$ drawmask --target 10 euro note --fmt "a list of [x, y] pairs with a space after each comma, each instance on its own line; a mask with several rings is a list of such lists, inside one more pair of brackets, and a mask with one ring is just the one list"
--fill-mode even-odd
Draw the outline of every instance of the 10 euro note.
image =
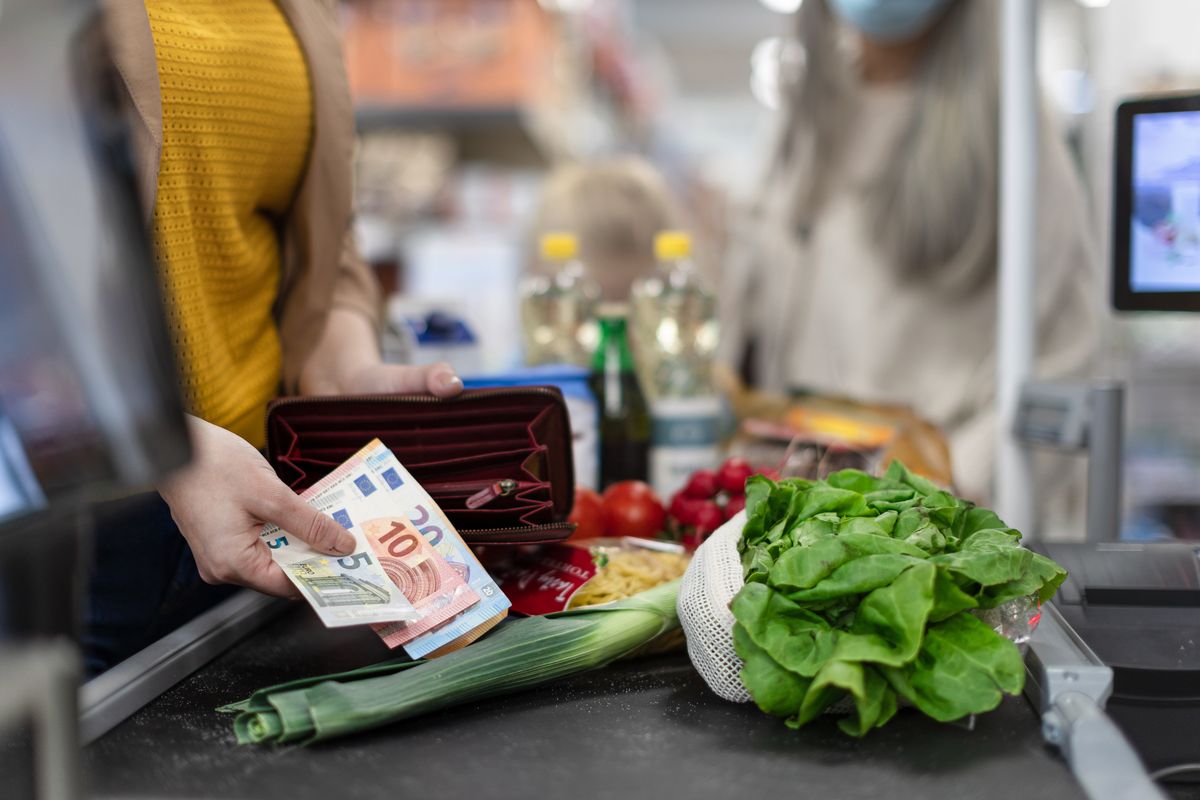
[[357, 477], [370, 474], [370, 469], [362, 459], [352, 458], [301, 495], [311, 506], [331, 516], [352, 534], [355, 540], [354, 553], [340, 557], [320, 553], [301, 540], [273, 525], [264, 527], [260, 537], [270, 550], [272, 557], [313, 608], [326, 628], [375, 623], [392, 623], [420, 618], [418, 610], [390, 579], [363, 530], [351, 524], [355, 517], [361, 518], [359, 498], [362, 493], [350, 490]]
[[401, 622], [405, 638], [413, 638], [435, 628], [479, 602], [479, 594], [467, 584], [463, 577], [413, 526], [393, 496], [381, 490], [360, 524], [386, 574], [412, 603], [417, 612], [416, 618]]
[[467, 583], [479, 598], [479, 602], [436, 627], [422, 633], [409, 624], [394, 624], [375, 626], [377, 632], [391, 649], [401, 645], [412, 658], [443, 654], [473, 642], [504, 619], [510, 606], [509, 600], [483, 567], [440, 508], [428, 493], [400, 463], [393, 453], [376, 439], [358, 453], [372, 468], [410, 523]]

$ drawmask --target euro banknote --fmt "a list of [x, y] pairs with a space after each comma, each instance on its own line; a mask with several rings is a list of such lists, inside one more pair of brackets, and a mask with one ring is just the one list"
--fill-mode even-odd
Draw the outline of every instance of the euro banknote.
[[355, 489], [355, 481], [373, 473], [362, 458], [352, 458], [301, 495], [310, 505], [331, 516], [354, 536], [356, 547], [351, 554], [340, 557], [320, 553], [303, 541], [274, 525], [266, 526], [259, 535], [270, 550], [272, 557], [313, 608], [326, 627], [339, 627], [372, 623], [389, 623], [419, 619], [419, 612], [389, 578], [364, 530], [354, 524], [354, 520], [366, 518], [359, 512], [363, 505], [361, 488]]
[[479, 602], [438, 627], [426, 632], [416, 633], [405, 623], [374, 626], [389, 647], [403, 646], [406, 652], [414, 658], [443, 654], [471, 643], [499, 623], [507, 614], [510, 602], [478, 560], [434, 500], [399, 461], [392, 452], [376, 439], [358, 452], [373, 470], [410, 523], [465, 580], [478, 595]]
[[416, 608], [419, 616], [403, 623], [403, 631], [396, 634], [405, 642], [441, 625], [479, 602], [480, 596], [466, 581], [465, 576], [440, 554], [407, 518], [399, 496], [388, 491], [380, 479], [372, 473], [362, 480], [364, 486], [372, 479], [377, 482], [368, 503], [360, 510], [364, 517], [360, 524], [386, 574]]

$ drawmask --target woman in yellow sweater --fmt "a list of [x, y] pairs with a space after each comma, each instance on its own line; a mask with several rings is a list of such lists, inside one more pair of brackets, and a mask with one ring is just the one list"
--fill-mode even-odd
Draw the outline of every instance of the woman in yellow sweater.
[[[377, 342], [379, 295], [370, 273], [355, 255], [350, 237], [353, 116], [342, 65], [334, 2], [325, 0], [108, 0], [104, 11], [116, 69], [128, 95], [127, 108], [147, 227], [153, 232], [176, 348], [182, 362], [195, 454], [192, 466], [157, 487], [191, 553], [179, 543], [183, 565], [167, 563], [169, 586], [149, 601], [112, 600], [122, 581], [105, 578], [105, 554], [116, 560], [147, 548], [144, 537], [106, 536], [105, 528], [154, 527], [155, 514], [110, 518], [102, 528], [93, 594], [109, 595], [90, 621], [111, 641], [131, 627], [159, 628], [146, 621], [129, 623], [120, 608], [159, 603], [163, 609], [180, 605], [169, 596], [194, 571], [207, 583], [237, 583], [282, 596], [294, 590], [257, 539], [263, 523], [276, 523], [328, 553], [350, 552], [353, 538], [330, 518], [310, 508], [276, 478], [257, 448], [263, 446], [266, 405], [279, 393], [321, 394], [428, 391], [443, 396], [461, 392], [461, 381], [445, 364], [423, 369], [382, 364]], [[130, 648], [111, 643], [105, 658], [111, 661]]]

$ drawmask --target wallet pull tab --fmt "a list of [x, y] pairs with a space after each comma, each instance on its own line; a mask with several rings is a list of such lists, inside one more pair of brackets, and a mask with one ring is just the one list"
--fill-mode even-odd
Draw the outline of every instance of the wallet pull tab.
[[466, 509], [478, 509], [490, 503], [499, 497], [509, 495], [517, 489], [518, 481], [511, 479], [502, 479], [491, 484], [468, 498], [465, 502]]

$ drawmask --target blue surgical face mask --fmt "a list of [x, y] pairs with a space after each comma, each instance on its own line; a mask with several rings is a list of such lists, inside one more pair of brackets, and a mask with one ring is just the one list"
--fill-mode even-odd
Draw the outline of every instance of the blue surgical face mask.
[[933, 23], [939, 14], [952, 0], [828, 0], [831, 8], [838, 17], [870, 39], [882, 42], [900, 42], [916, 36]]

